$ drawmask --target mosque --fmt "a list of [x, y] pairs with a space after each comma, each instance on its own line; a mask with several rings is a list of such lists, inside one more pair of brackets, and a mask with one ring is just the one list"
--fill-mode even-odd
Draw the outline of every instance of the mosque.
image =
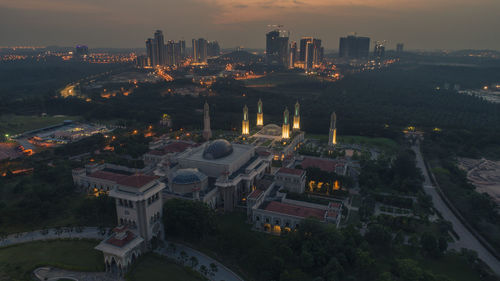
[[[285, 107], [281, 126], [274, 124], [264, 125], [263, 103], [259, 99], [256, 122], [257, 132], [252, 135], [247, 105], [243, 106], [241, 137], [242, 143], [232, 143], [224, 139], [212, 139], [212, 135], [208, 102], [204, 106], [204, 127], [202, 132], [205, 142], [201, 144], [164, 138], [150, 144], [150, 151], [143, 156], [146, 167], [140, 170], [106, 164], [92, 164], [85, 167], [73, 170], [73, 179], [76, 184], [90, 190], [99, 190], [115, 199], [117, 213], [118, 227], [114, 228], [111, 235], [95, 248], [103, 252], [106, 270], [123, 274], [139, 255], [154, 248], [155, 241], [163, 239], [162, 208], [164, 200], [175, 198], [205, 202], [209, 207], [232, 212], [235, 208], [246, 209], [248, 222], [252, 223], [255, 230], [276, 234], [299, 227], [301, 220], [312, 216], [325, 223], [340, 224], [342, 202], [331, 202], [328, 206], [288, 199], [287, 192], [303, 193], [306, 185], [306, 171], [294, 168], [294, 153], [304, 140], [304, 134], [301, 130], [300, 103], [296, 102], [291, 119], [289, 110]], [[330, 136], [328, 145], [333, 148], [336, 144], [336, 115], [332, 112], [330, 126]], [[272, 167], [273, 160], [281, 160], [282, 168]], [[309, 159], [310, 165], [327, 166], [323, 163]]]

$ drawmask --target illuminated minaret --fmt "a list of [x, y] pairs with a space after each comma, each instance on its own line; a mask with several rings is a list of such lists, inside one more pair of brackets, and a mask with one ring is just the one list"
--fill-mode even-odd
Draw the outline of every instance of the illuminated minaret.
[[245, 105], [243, 109], [243, 113], [242, 130], [242, 135], [244, 136], [248, 136], [249, 134], [249, 126], [248, 111], [248, 107]]
[[334, 111], [331, 115], [330, 127], [329, 136], [329, 146], [335, 146], [336, 144], [336, 114]]
[[286, 106], [283, 117], [282, 134], [282, 139], [289, 139], [290, 133], [289, 115], [289, 112], [287, 107]]
[[206, 141], [207, 141], [212, 137], [212, 133], [210, 127], [210, 121], [209, 106], [207, 101], [204, 106], [204, 125], [203, 136]]
[[262, 101], [259, 99], [258, 103], [258, 107], [257, 118], [256, 126], [261, 127], [263, 126], [263, 114], [262, 105]]
[[293, 131], [299, 131], [300, 129], [300, 105], [298, 101], [297, 101], [295, 105], [294, 117], [293, 122]]

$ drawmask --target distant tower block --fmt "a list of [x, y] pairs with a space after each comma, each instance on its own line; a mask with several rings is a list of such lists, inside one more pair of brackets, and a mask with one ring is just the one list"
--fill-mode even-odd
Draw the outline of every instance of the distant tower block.
[[209, 106], [207, 102], [206, 102], [204, 106], [204, 124], [203, 137], [207, 142], [212, 136], [212, 134], [210, 126], [210, 121]]
[[243, 109], [243, 113], [242, 130], [242, 135], [244, 136], [248, 136], [249, 134], [249, 126], [248, 111], [248, 107], [245, 105]]
[[336, 139], [336, 114], [334, 111], [331, 115], [330, 127], [329, 134], [329, 146], [333, 147], [334, 146], [337, 144]]
[[293, 131], [299, 131], [300, 129], [300, 105], [298, 101], [297, 101], [295, 105], [294, 117], [293, 124]]
[[290, 135], [290, 131], [289, 116], [289, 112], [287, 107], [286, 106], [283, 116], [282, 134], [282, 139], [289, 139]]
[[257, 119], [256, 126], [261, 127], [262, 127], [264, 123], [263, 120], [263, 115], [262, 102], [259, 98], [258, 105]]

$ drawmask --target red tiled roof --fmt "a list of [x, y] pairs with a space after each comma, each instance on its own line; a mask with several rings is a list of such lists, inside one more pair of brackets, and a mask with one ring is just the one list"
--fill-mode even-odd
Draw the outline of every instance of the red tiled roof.
[[248, 196], [248, 198], [258, 198], [260, 195], [261, 193], [262, 195], [263, 191], [259, 189], [255, 189], [255, 190], [251, 192]]
[[273, 212], [291, 215], [304, 218], [313, 217], [323, 220], [325, 215], [325, 210], [308, 207], [282, 203], [275, 201], [271, 201], [265, 208], [265, 210]]
[[135, 235], [134, 233], [128, 230], [126, 230], [126, 233], [124, 237], [120, 239], [115, 235], [107, 239], [106, 242], [107, 243], [118, 247], [122, 247], [129, 243], [130, 241], [134, 240], [136, 236]]
[[139, 188], [159, 178], [160, 177], [140, 174], [136, 174], [136, 175], [127, 176], [117, 181], [117, 185], [118, 184], [131, 187]]
[[257, 151], [257, 154], [260, 156], [269, 156], [271, 153], [267, 151]]
[[116, 182], [124, 178], [128, 177], [127, 175], [121, 174], [105, 171], [97, 171], [87, 176], [91, 177]]
[[150, 151], [146, 154], [153, 155], [162, 156], [167, 154], [168, 152], [160, 150], [152, 150]]
[[166, 153], [176, 153], [185, 151], [188, 148], [194, 146], [193, 144], [185, 142], [173, 142], [164, 147], [165, 154]]
[[306, 169], [311, 167], [315, 167], [327, 172], [335, 172], [336, 167], [338, 166], [342, 166], [343, 164], [336, 161], [328, 160], [324, 159], [310, 158], [305, 157], [301, 164], [301, 165], [303, 169]]
[[298, 176], [302, 175], [305, 171], [300, 169], [295, 169], [283, 167], [278, 170], [278, 173], [283, 173], [295, 175], [299, 175]]

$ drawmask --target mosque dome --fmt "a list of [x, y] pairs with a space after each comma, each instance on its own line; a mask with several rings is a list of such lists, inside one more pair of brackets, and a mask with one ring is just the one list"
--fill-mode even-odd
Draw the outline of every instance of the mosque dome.
[[203, 153], [203, 158], [210, 160], [220, 159], [229, 155], [233, 152], [233, 148], [231, 143], [226, 140], [222, 139], [219, 139], [214, 141], [207, 145]]
[[275, 124], [269, 124], [265, 126], [264, 126], [260, 132], [259, 133], [263, 135], [276, 136], [281, 136], [282, 132], [282, 128], [279, 126]]
[[190, 184], [199, 183], [203, 181], [207, 176], [202, 173], [197, 170], [199, 169], [179, 169], [175, 174], [172, 181], [173, 184]]

